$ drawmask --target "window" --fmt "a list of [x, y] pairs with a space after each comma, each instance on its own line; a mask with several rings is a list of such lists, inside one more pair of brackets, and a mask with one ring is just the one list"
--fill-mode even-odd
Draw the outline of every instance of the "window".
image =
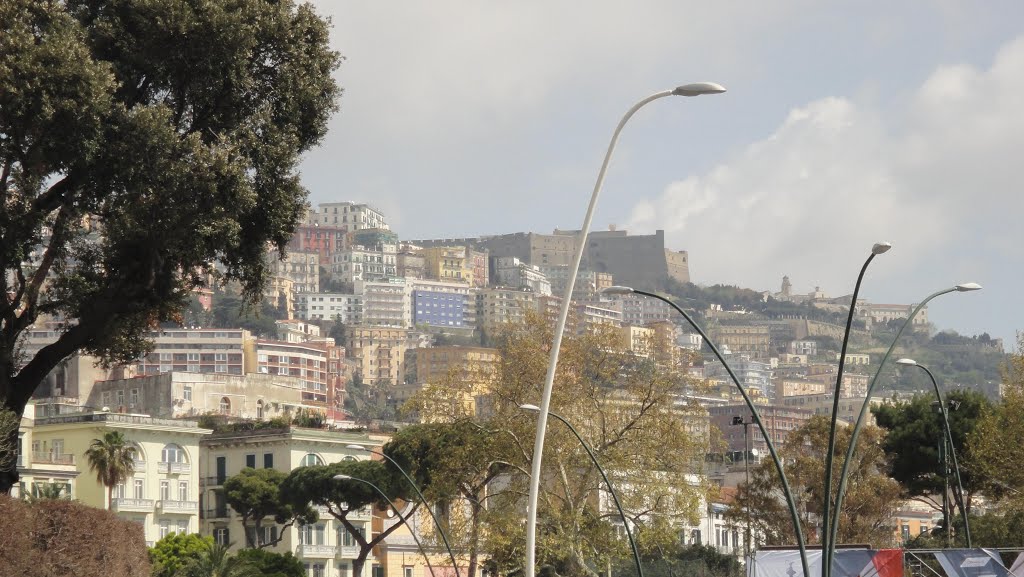
[[219, 409], [221, 414], [230, 414], [230, 400], [226, 397], [222, 397], [219, 404]]
[[218, 373], [226, 373], [228, 368], [227, 365], [220, 364], [216, 364], [218, 365], [215, 365], [215, 372]]
[[192, 401], [192, 386], [190, 385], [185, 385], [183, 389], [183, 394], [184, 400], [188, 401]]
[[188, 482], [186, 481], [179, 481], [178, 488], [178, 501], [188, 501], [189, 497]]
[[248, 454], [245, 456], [246, 462], [246, 468], [256, 468], [256, 454]]
[[229, 529], [224, 527], [214, 529], [213, 534], [216, 543], [220, 545], [227, 546], [229, 543]]
[[186, 369], [188, 373], [189, 372], [196, 373], [200, 372], [200, 365], [198, 364], [188, 364]]
[[125, 483], [118, 483], [114, 488], [113, 494], [113, 498], [121, 499], [125, 498]]
[[125, 397], [125, 395], [124, 390], [119, 390], [117, 391], [116, 392], [116, 404], [120, 406], [120, 405], [124, 405]]
[[166, 501], [170, 501], [170, 484], [168, 480], [160, 480], [160, 500]]
[[300, 466], [308, 466], [323, 465], [324, 461], [317, 455], [311, 453], [304, 456], [301, 462]]
[[226, 456], [217, 456], [216, 459], [216, 484], [221, 485], [226, 481]]
[[133, 491], [134, 489], [133, 497], [136, 499], [144, 499], [144, 479], [135, 479], [133, 485]]
[[188, 520], [179, 520], [177, 523], [177, 532], [181, 534], [188, 534], [189, 524]]
[[309, 573], [310, 577], [326, 577], [326, 572], [324, 563], [314, 563], [311, 565], [311, 569]]
[[187, 361], [192, 362], [198, 362], [200, 359], [200, 354], [198, 353], [188, 353], [187, 356]]
[[413, 577], [413, 567], [409, 566], [403, 566], [403, 577]]
[[273, 453], [264, 453], [263, 458], [263, 468], [268, 469], [273, 468]]
[[162, 450], [161, 455], [161, 461], [169, 463], [182, 463], [186, 462], [185, 451], [180, 445], [174, 444], [166, 444]]
[[130, 404], [137, 404], [139, 401], [139, 388], [134, 388], [130, 390], [129, 399]]
[[261, 421], [264, 417], [264, 404], [262, 400], [258, 400], [257, 403], [257, 416], [256, 418]]
[[165, 537], [169, 534], [169, 522], [165, 519], [161, 519], [159, 522], [159, 538], [161, 539]]

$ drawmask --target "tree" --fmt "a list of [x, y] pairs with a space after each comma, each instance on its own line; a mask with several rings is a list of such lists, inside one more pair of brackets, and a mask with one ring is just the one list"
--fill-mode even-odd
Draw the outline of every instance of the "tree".
[[[946, 435], [941, 415], [931, 403], [936, 402], [934, 394], [915, 395], [909, 403], [895, 404], [884, 404], [871, 409], [879, 426], [887, 430], [882, 446], [890, 462], [889, 474], [903, 486], [908, 496], [922, 498], [931, 495], [942, 494], [945, 490], [945, 480], [941, 474], [939, 443], [945, 441]], [[964, 486], [966, 511], [970, 512], [971, 496], [980, 488], [976, 477], [963, 467], [967, 437], [972, 433], [980, 417], [990, 404], [984, 396], [979, 393], [968, 391], [954, 391], [946, 395], [947, 406], [957, 408], [948, 412], [954, 448], [961, 466], [961, 480]], [[924, 498], [939, 510], [939, 505]], [[955, 494], [958, 504], [961, 497]]]
[[[401, 429], [383, 448], [383, 452], [401, 465], [417, 482], [427, 499], [448, 512], [445, 516], [446, 532], [454, 549], [468, 551], [468, 569], [462, 574], [466, 577], [475, 577], [481, 552], [484, 517], [488, 498], [496, 494], [487, 490], [492, 481], [511, 468], [502, 456], [506, 452], [497, 446], [507, 439], [468, 420], [460, 420], [453, 423], [437, 423], [414, 425]], [[449, 507], [453, 504], [465, 503], [467, 507]]]
[[[349, 517], [368, 505], [386, 510], [388, 504], [384, 497], [369, 485], [356, 479], [368, 481], [379, 487], [390, 500], [402, 499], [407, 500], [412, 490], [398, 472], [381, 462], [369, 460], [356, 461], [343, 461], [329, 465], [301, 467], [292, 471], [280, 486], [281, 493], [293, 508], [299, 509], [312, 504], [326, 507], [329, 513], [341, 523], [359, 546], [359, 553], [353, 561], [353, 575], [361, 575], [363, 566], [370, 552], [401, 525], [396, 523], [370, 538]], [[353, 480], [335, 480], [334, 476], [342, 474], [352, 476]], [[404, 516], [410, 517], [418, 506]]]
[[99, 482], [107, 487], [107, 508], [111, 508], [113, 490], [115, 486], [123, 482], [134, 474], [134, 467], [135, 447], [129, 443], [122, 431], [106, 431], [101, 439], [94, 439], [85, 454], [91, 470], [95, 472]]
[[306, 577], [306, 571], [302, 562], [289, 551], [283, 554], [271, 552], [260, 549], [245, 549], [238, 552], [237, 557], [253, 567], [257, 575], [264, 577]]
[[[894, 538], [893, 515], [902, 495], [900, 484], [886, 475], [886, 456], [882, 446], [884, 434], [879, 427], [869, 426], [862, 429], [854, 456], [846, 496], [841, 510], [837, 543], [869, 543], [877, 547], [889, 546]], [[794, 496], [808, 543], [820, 543], [820, 534], [812, 529], [820, 526], [823, 499], [824, 457], [828, 443], [829, 421], [825, 416], [814, 416], [798, 429], [789, 433], [785, 444], [780, 450], [780, 456], [786, 464], [786, 475]], [[766, 461], [751, 470], [750, 482], [741, 484], [735, 501], [730, 506], [726, 516], [738, 523], [752, 522], [752, 533], [764, 535], [766, 545], [791, 545], [796, 539], [782, 496], [781, 483], [773, 462]], [[849, 427], [840, 427], [836, 433], [836, 453], [843, 455], [849, 445], [851, 432]], [[833, 475], [837, 480], [842, 464], [837, 461]], [[830, 497], [834, 500], [838, 484], [836, 482]]]
[[[68, 356], [81, 351], [114, 363], [135, 359], [150, 346], [142, 336], [158, 323], [179, 320], [191, 290], [209, 285], [209, 278], [239, 281], [245, 301], [256, 303], [267, 280], [266, 247], [284, 249], [305, 206], [306, 192], [299, 182], [297, 165], [302, 153], [321, 141], [340, 91], [331, 76], [341, 58], [329, 49], [328, 24], [307, 5], [298, 6], [291, 0], [163, 0], [141, 3], [128, 0], [7, 1], [0, 3], [4, 32], [0, 40], [0, 262], [8, 296], [0, 302], [0, 399], [20, 417], [30, 396], [46, 375]], [[27, 329], [41, 319], [58, 322], [62, 334], [30, 358], [19, 359], [16, 346]], [[15, 468], [0, 471], [0, 491], [6, 492], [18, 481]]]
[[980, 477], [985, 486], [986, 495], [999, 501], [1004, 510], [1024, 512], [1024, 469], [1020, 465], [1024, 460], [1024, 394], [1024, 333], [1018, 333], [1017, 352], [1010, 357], [1003, 367], [1003, 381], [1005, 385], [1002, 402], [987, 409], [968, 439], [967, 454], [968, 470]]
[[[284, 530], [296, 523], [308, 523], [315, 522], [317, 513], [308, 505], [297, 509], [283, 499], [280, 488], [287, 474], [275, 469], [262, 469], [244, 468], [236, 475], [226, 480], [223, 489], [226, 502], [240, 515], [245, 532], [247, 547], [260, 549], [277, 544], [284, 537]], [[272, 517], [275, 523], [282, 525], [277, 537], [270, 540], [263, 540], [263, 523], [267, 517]]]
[[212, 540], [202, 542], [202, 548], [198, 557], [189, 559], [177, 573], [174, 577], [255, 577], [262, 576], [258, 569], [250, 561], [240, 555], [236, 556], [230, 556], [230, 545], [213, 544]]
[[214, 543], [212, 537], [204, 537], [197, 534], [170, 533], [155, 543], [149, 550], [149, 557], [153, 567], [152, 577], [176, 577], [180, 571], [188, 565], [198, 561]]
[[[691, 384], [683, 366], [665, 366], [627, 350], [613, 332], [599, 330], [589, 334], [566, 334], [562, 346], [550, 408], [572, 422], [608, 473], [632, 526], [651, 544], [678, 538], [674, 526], [695, 520], [705, 488], [695, 483], [707, 448], [706, 412], [677, 401]], [[524, 403], [538, 403], [545, 378], [553, 326], [542, 317], [532, 315], [524, 323], [507, 326], [498, 337], [500, 360], [495, 374], [486, 380], [456, 379], [443, 386], [428, 387], [416, 401], [418, 412], [435, 420], [471, 419], [505, 440], [491, 459], [509, 470], [495, 487], [484, 520], [484, 542], [494, 569], [503, 572], [520, 568], [522, 561], [522, 508], [531, 466], [535, 416], [518, 408]], [[608, 502], [607, 489], [592, 461], [569, 430], [552, 417], [547, 430], [538, 515], [538, 563], [551, 565], [562, 575], [592, 575], [591, 566], [604, 566], [607, 562], [629, 554], [626, 541], [619, 538], [620, 514], [612, 507], [596, 505]]]

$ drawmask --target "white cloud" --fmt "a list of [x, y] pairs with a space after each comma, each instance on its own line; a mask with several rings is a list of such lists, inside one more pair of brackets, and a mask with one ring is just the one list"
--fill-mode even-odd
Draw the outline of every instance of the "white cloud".
[[1020, 109], [1020, 96], [1024, 91], [1024, 37], [1003, 46], [987, 71], [962, 65], [939, 68], [924, 81], [904, 104], [884, 112], [871, 104], [838, 97], [820, 99], [792, 111], [774, 133], [705, 173], [668, 184], [660, 196], [635, 205], [629, 228], [636, 233], [665, 228], [668, 245], [690, 249], [692, 274], [696, 282], [724, 282], [775, 290], [783, 274], [791, 275], [799, 290], [819, 283], [838, 294], [848, 290], [873, 241], [892, 240], [894, 247], [886, 275], [896, 279], [902, 269], [895, 263], [938, 262], [965, 243], [1004, 247], [1008, 238], [1023, 239], [1015, 225], [1024, 203], [1018, 193], [1021, 152], [1024, 148], [1024, 116]]

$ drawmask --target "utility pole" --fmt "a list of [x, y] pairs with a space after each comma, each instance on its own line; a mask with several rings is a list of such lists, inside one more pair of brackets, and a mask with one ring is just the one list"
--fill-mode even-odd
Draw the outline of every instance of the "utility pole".
[[[744, 433], [744, 451], [745, 483], [749, 492], [749, 461], [751, 450], [749, 444], [748, 427], [754, 421], [747, 421], [741, 416], [734, 416], [732, 420], [732, 425], [737, 426], [742, 424]], [[749, 560], [751, 552], [750, 543], [751, 539], [750, 522], [750, 512], [749, 507], [746, 507], [746, 517], [744, 537], [745, 564]]]

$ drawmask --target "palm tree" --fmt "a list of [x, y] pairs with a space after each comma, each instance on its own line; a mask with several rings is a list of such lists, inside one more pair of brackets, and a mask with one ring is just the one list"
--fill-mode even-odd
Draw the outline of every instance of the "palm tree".
[[256, 567], [248, 561], [237, 556], [230, 556], [230, 545], [225, 546], [220, 544], [206, 543], [205, 547], [200, 556], [189, 561], [187, 565], [176, 573], [174, 577], [256, 577], [261, 574]]
[[94, 439], [90, 447], [85, 454], [91, 469], [96, 472], [97, 480], [107, 488], [107, 508], [109, 509], [112, 503], [112, 495], [114, 487], [131, 477], [134, 473], [135, 447], [130, 444], [121, 431], [107, 431], [101, 439]]

